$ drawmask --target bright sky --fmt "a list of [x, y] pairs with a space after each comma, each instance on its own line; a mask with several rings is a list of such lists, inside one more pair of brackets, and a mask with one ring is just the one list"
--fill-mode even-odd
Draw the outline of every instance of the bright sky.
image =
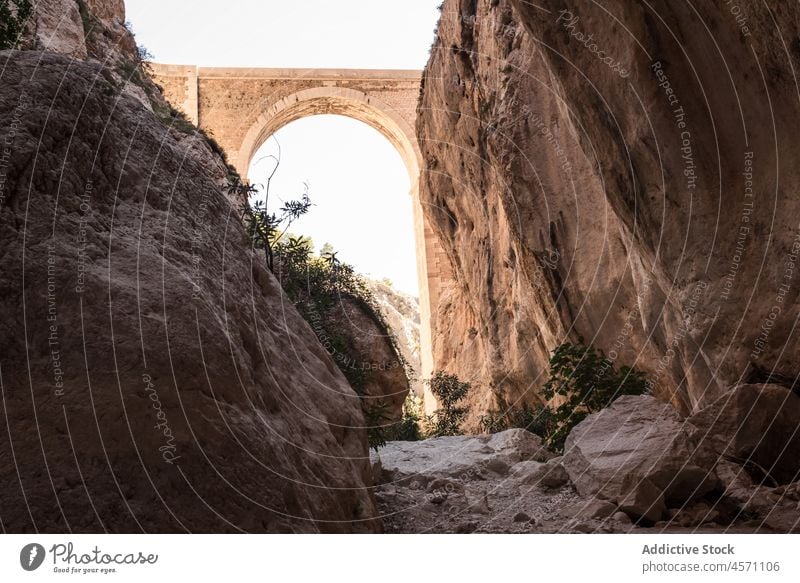
[[[311, 236], [318, 251], [326, 242], [332, 244], [340, 259], [356, 266], [360, 272], [377, 279], [390, 278], [396, 288], [417, 296], [417, 278], [409, 178], [404, 164], [394, 146], [378, 132], [364, 123], [342, 116], [322, 115], [301, 119], [286, 126], [274, 134], [281, 148], [281, 165], [272, 183], [270, 196], [285, 200], [299, 198], [303, 191], [303, 181], [308, 182], [313, 207], [309, 213], [291, 226], [291, 233]], [[277, 145], [270, 139], [255, 156], [249, 177], [254, 184], [264, 184], [275, 163], [263, 156], [277, 153]]]
[[[428, 57], [441, 0], [414, 0], [402, 3], [386, 0], [187, 0], [126, 0], [127, 16], [139, 42], [154, 55], [156, 62], [207, 66], [423, 69]], [[388, 141], [375, 130], [355, 120], [333, 116], [318, 116], [291, 123], [277, 133], [284, 157], [272, 193], [291, 199], [302, 192], [302, 182], [308, 182], [315, 207], [291, 231], [312, 237], [318, 247], [329, 241], [339, 252], [340, 258], [375, 278], [389, 277], [397, 288], [417, 296], [416, 266], [408, 176], [400, 157]], [[263, 182], [264, 163], [251, 168], [252, 182]]]

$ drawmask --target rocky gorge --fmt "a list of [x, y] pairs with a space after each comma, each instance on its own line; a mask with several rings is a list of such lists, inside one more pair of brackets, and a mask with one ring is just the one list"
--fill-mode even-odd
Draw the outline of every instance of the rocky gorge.
[[[177, 111], [148, 76], [120, 0], [39, 0], [17, 49], [0, 51], [0, 385], [8, 439], [0, 442], [0, 521], [9, 532], [506, 532], [797, 532], [800, 528], [800, 356], [797, 345], [800, 239], [796, 121], [800, 107], [800, 7], [742, 2], [745, 21], [725, 7], [674, 3], [493, 0], [444, 0], [420, 95], [416, 131], [421, 151], [420, 199], [427, 224], [445, 255], [449, 275], [431, 315], [435, 368], [470, 382], [463, 434], [369, 447], [367, 398], [384, 403], [391, 423], [403, 418], [408, 390], [421, 394], [422, 378], [405, 375], [401, 362], [419, 363], [419, 305], [377, 281], [370, 284], [380, 318], [352, 297], [340, 298], [321, 329], [264, 264], [242, 224], [241, 202], [227, 187], [233, 171], [220, 147]], [[524, 426], [491, 433], [482, 422], [486, 415], [549, 404], [542, 391], [556, 347], [581, 341], [602, 351], [614, 366], [633, 366], [647, 378], [647, 393], [620, 396], [600, 411], [584, 411], [559, 452]], [[357, 383], [341, 363], [370, 363], [376, 372]], [[328, 344], [330, 328], [341, 331], [344, 353]]]

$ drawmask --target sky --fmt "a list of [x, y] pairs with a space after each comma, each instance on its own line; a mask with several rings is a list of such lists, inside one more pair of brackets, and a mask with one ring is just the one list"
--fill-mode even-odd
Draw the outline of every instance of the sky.
[[[160, 63], [234, 67], [423, 69], [428, 57], [442, 0], [414, 0], [402, 3], [386, 0], [226, 0], [126, 0], [127, 17], [138, 40]], [[417, 296], [417, 277], [408, 176], [399, 154], [379, 132], [358, 121], [337, 116], [314, 116], [291, 123], [275, 133], [282, 149], [282, 162], [271, 192], [289, 200], [302, 192], [304, 182], [308, 182], [314, 209], [291, 229], [295, 233], [310, 236], [318, 248], [329, 242], [339, 253], [337, 257], [376, 279], [388, 278], [401, 290]], [[253, 165], [249, 176], [254, 183], [262, 182], [267, 168], [264, 162]], [[254, 162], [276, 147], [269, 141], [255, 157]]]

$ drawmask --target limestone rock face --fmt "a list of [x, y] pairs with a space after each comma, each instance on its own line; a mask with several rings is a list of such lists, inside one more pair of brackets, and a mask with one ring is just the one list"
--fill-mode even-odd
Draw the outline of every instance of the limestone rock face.
[[67, 55], [80, 59], [88, 57], [84, 28], [78, 4], [75, 0], [41, 0], [35, 3], [35, 43], [38, 48]]
[[34, 48], [55, 52], [80, 59], [89, 57], [114, 65], [137, 59], [135, 39], [125, 25], [125, 9], [124, 0], [38, 0], [34, 2], [33, 42]]
[[409, 483], [416, 481], [425, 484], [439, 478], [472, 480], [481, 475], [491, 474], [507, 476], [514, 465], [520, 462], [546, 458], [550, 455], [544, 448], [539, 437], [522, 429], [511, 429], [494, 435], [478, 436], [458, 436], [434, 438], [418, 442], [395, 441], [380, 449], [378, 454], [372, 454], [374, 460], [380, 460], [379, 475], [375, 477], [376, 481], [393, 483], [401, 481]]
[[404, 401], [410, 390], [409, 382], [404, 364], [400, 359], [384, 323], [375, 317], [370, 307], [364, 305], [355, 298], [342, 296], [328, 317], [339, 334], [345, 339], [347, 344], [346, 351], [337, 350], [334, 342], [312, 324], [319, 340], [339, 366], [348, 370], [348, 376], [354, 389], [364, 395], [366, 407], [385, 407], [383, 421], [375, 418], [375, 422], [392, 423], [400, 420]]
[[683, 422], [672, 407], [648, 396], [622, 396], [609, 407], [588, 417], [574, 428], [567, 439], [563, 464], [578, 492], [583, 496], [597, 496], [617, 502], [622, 510], [637, 517], [644, 517], [652, 522], [657, 521], [668, 506], [679, 506], [712, 490], [718, 484], [713, 470], [716, 459], [714, 455], [697, 445], [683, 429]]
[[445, 0], [436, 40], [424, 77], [417, 129], [425, 166], [421, 188], [422, 205], [451, 265], [455, 280], [445, 292], [434, 322], [434, 352], [438, 366], [474, 382], [473, 421], [495, 403], [536, 402], [551, 350], [562, 342], [582, 336], [621, 364], [634, 365], [650, 374], [655, 394], [685, 414], [701, 409], [745, 376], [750, 382], [765, 382], [762, 369], [792, 380], [800, 368], [800, 344], [790, 339], [799, 306], [800, 276], [796, 264], [800, 243], [799, 157], [794, 128], [778, 120], [795, 119], [800, 111], [793, 74], [800, 66], [800, 53], [785, 40], [799, 36], [800, 6], [788, 2], [776, 7], [747, 4], [748, 33], [726, 7], [658, 2], [589, 3], [569, 0], [545, 7], [521, 0]]
[[421, 374], [420, 335], [420, 311], [418, 298], [406, 294], [395, 289], [384, 281], [368, 280], [369, 287], [385, 319], [396, 339], [400, 352], [413, 371], [411, 382], [411, 388], [417, 396], [422, 397], [423, 393]]
[[775, 385], [741, 385], [729, 392], [688, 420], [689, 425], [697, 427], [697, 437], [720, 455], [734, 460], [740, 464], [750, 465], [753, 470], [781, 484], [793, 482], [800, 477], [800, 398], [783, 386]]
[[0, 86], [0, 142], [9, 146], [0, 166], [0, 381], [9, 439], [0, 440], [0, 514], [9, 532], [239, 532], [375, 531], [375, 507], [367, 489], [371, 478], [359, 399], [275, 281], [249, 249], [238, 215], [219, 188], [216, 176], [222, 165], [203, 140], [168, 129], [99, 64], [44, 52], [3, 53]]

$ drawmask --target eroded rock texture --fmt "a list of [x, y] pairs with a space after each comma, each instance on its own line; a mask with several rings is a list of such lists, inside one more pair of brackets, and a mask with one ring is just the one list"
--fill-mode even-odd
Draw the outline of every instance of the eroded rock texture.
[[[387, 532], [576, 533], [626, 532], [715, 533], [797, 532], [800, 527], [800, 481], [780, 486], [754, 485], [746, 471], [693, 444], [691, 436], [681, 431], [675, 409], [650, 397], [623, 397], [617, 404], [584, 420], [573, 432], [565, 457], [554, 457], [542, 447], [540, 438], [517, 428], [490, 436], [441, 437], [417, 442], [392, 442], [372, 455], [377, 500]], [[620, 429], [618, 434], [607, 429], [611, 424]]]
[[376, 531], [364, 420], [358, 398], [246, 240], [238, 214], [220, 188], [227, 169], [203, 138], [167, 128], [143, 103], [143, 93], [125, 88], [121, 77], [98, 62], [73, 61], [74, 51], [64, 50], [70, 57], [46, 52], [0, 52], [0, 142], [4, 146], [0, 167], [0, 384], [8, 439], [0, 440], [0, 514], [4, 531], [77, 532]]
[[28, 47], [60, 53], [79, 59], [90, 57], [111, 64], [119, 63], [136, 51], [136, 43], [131, 33], [125, 26], [125, 11], [124, 0], [35, 0], [33, 4], [34, 8], [34, 17], [28, 28]]
[[441, 367], [471, 379], [475, 385], [474, 416], [491, 407], [535, 400], [547, 368], [548, 354], [558, 343], [583, 337], [621, 364], [634, 365], [650, 374], [656, 394], [685, 414], [698, 410], [741, 381], [792, 383], [800, 370], [800, 347], [794, 329], [798, 313], [800, 225], [796, 120], [800, 111], [795, 73], [800, 66], [798, 38], [800, 10], [796, 4], [739, 3], [747, 21], [738, 20], [726, 5], [627, 1], [604, 3], [569, 1], [534, 3], [518, 0], [445, 0], [435, 45], [424, 78], [417, 128], [426, 166], [421, 191], [422, 203], [456, 274], [435, 318], [435, 358]]
[[392, 332], [385, 320], [378, 317], [372, 308], [359, 299], [351, 296], [341, 296], [326, 317], [329, 329], [336, 331], [338, 338], [332, 338], [317, 326], [313, 316], [310, 322], [323, 346], [344, 373], [354, 390], [364, 398], [364, 411], [371, 412], [371, 426], [389, 425], [401, 420], [403, 405], [410, 388], [405, 364], [398, 355], [399, 347], [391, 336]]

